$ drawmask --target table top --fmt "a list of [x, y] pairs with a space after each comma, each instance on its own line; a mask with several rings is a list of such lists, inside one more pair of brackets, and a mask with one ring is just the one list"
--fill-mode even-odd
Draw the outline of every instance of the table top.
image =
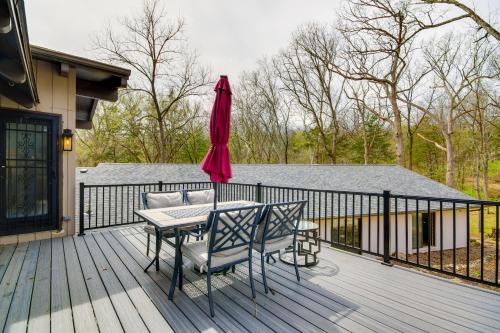
[[319, 225], [316, 223], [309, 221], [308, 221], [303, 220], [299, 221], [297, 229], [299, 231], [310, 231], [314, 230], [319, 229]]
[[[180, 206], [164, 208], [141, 210], [135, 211], [135, 213], [157, 228], [163, 231], [168, 229], [189, 227], [204, 223], [207, 221], [208, 216], [213, 209], [213, 203], [204, 204]], [[241, 200], [242, 201], [235, 201], [221, 202], [217, 203], [217, 208], [224, 209], [235, 208], [243, 206], [248, 206], [258, 204], [254, 202]]]

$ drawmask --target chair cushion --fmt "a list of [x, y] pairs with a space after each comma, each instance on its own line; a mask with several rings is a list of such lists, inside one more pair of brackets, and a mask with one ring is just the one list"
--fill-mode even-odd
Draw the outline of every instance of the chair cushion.
[[148, 193], [147, 195], [148, 209], [163, 208], [181, 206], [183, 205], [183, 198], [181, 192], [174, 192], [170, 193]]
[[192, 205], [197, 204], [203, 204], [212, 203], [214, 202], [214, 198], [215, 192], [212, 188], [208, 190], [192, 191], [187, 191], [187, 199], [188, 203]]
[[144, 230], [146, 233], [153, 234], [154, 236], [155, 232], [155, 227], [152, 225], [147, 225], [145, 227], [144, 225]]
[[[153, 235], [156, 235], [155, 227], [152, 225], [145, 225], [143, 229], [146, 233]], [[175, 233], [173, 232], [164, 232], [163, 234], [163, 238], [168, 238], [175, 237]]]
[[[186, 243], [182, 245], [182, 251], [183, 255], [190, 259], [195, 266], [199, 267], [201, 273], [208, 271], [208, 254], [207, 243], [204, 239], [204, 241], [198, 241], [194, 242]], [[243, 246], [239, 252], [224, 255], [220, 253], [216, 253], [219, 255], [212, 254], [211, 267], [218, 267], [239, 260], [243, 259], [248, 258], [248, 248]]]
[[[266, 241], [265, 246], [265, 253], [273, 252], [279, 250], [285, 249], [289, 246], [293, 244], [293, 235], [289, 235], [291, 236], [287, 236], [279, 238], [268, 240]], [[261, 243], [259, 242], [254, 242], [253, 245], [253, 249], [259, 252], [261, 252]]]

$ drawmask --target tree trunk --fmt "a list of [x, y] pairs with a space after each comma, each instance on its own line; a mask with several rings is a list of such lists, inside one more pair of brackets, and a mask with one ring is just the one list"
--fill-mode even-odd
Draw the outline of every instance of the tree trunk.
[[389, 100], [390, 100], [392, 110], [394, 115], [393, 128], [393, 134], [395, 146], [396, 159], [398, 164], [404, 167], [405, 165], [405, 155], [404, 138], [402, 130], [401, 118], [401, 114], [397, 102], [397, 96], [396, 87], [391, 87], [390, 92]]
[[485, 153], [483, 153], [482, 165], [483, 181], [483, 198], [486, 200], [488, 200], [489, 196], [488, 188], [489, 182], [488, 172], [489, 170], [488, 165], [488, 161], [487, 154]]
[[446, 185], [452, 187], [454, 187], [455, 183], [454, 184], [455, 176], [455, 154], [451, 134], [448, 130], [445, 134], [446, 152], [447, 161], [446, 166]]
[[363, 139], [364, 157], [364, 163], [365, 165], [369, 164], [369, 147], [367, 135], [364, 122], [364, 114], [363, 117], [363, 126], [362, 124], [363, 131], [362, 129], [363, 135]]
[[158, 119], [160, 142], [160, 162], [162, 163], [166, 163], [167, 157], [167, 144], [165, 130], [163, 122], [161, 118], [159, 119]]
[[331, 158], [332, 164], [336, 164], [337, 162], [337, 130], [334, 125], [333, 127], [332, 146], [331, 150], [332, 148]]
[[409, 145], [408, 150], [408, 166], [409, 170], [412, 170], [413, 168], [413, 149], [414, 135], [409, 129], [408, 134]]

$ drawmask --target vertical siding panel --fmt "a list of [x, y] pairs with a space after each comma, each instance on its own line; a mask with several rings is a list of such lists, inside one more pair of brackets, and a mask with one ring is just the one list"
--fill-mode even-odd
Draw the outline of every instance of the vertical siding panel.
[[52, 67], [53, 67], [50, 63], [42, 61], [37, 61], [37, 71], [36, 80], [39, 99], [39, 103], [36, 108], [36, 110], [44, 112], [52, 112], [53, 106], [52, 99], [53, 101], [52, 90]]

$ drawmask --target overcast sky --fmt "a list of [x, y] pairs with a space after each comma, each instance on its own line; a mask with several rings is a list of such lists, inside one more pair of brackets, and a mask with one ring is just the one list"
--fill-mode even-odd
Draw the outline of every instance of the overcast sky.
[[[163, 0], [165, 7], [172, 17], [183, 16], [186, 22], [186, 34], [192, 47], [197, 50], [203, 63], [210, 66], [214, 74], [226, 74], [233, 78], [245, 70], [252, 69], [258, 59], [265, 55], [271, 55], [287, 45], [291, 34], [298, 25], [311, 21], [324, 22], [331, 22], [341, 2], [340, 0], [221, 0]], [[47, 47], [82, 56], [93, 57], [91, 49], [91, 41], [94, 35], [110, 24], [115, 24], [119, 18], [132, 15], [141, 9], [142, 0], [29, 0], [25, 2], [31, 44]], [[486, 17], [492, 15], [499, 22], [500, 0], [477, 0], [475, 4], [480, 14]], [[463, 1], [470, 5], [473, 1]]]

